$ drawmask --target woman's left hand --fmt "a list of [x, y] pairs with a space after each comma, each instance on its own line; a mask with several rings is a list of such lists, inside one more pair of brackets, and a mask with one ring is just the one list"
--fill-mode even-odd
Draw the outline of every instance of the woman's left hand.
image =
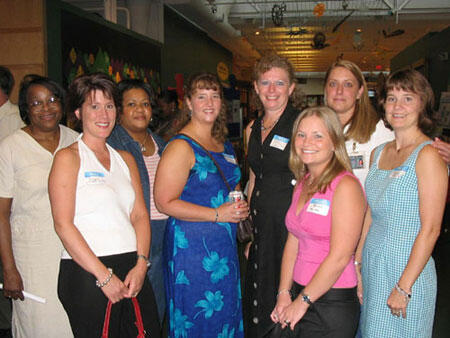
[[286, 307], [283, 311], [278, 317], [279, 321], [281, 324], [283, 330], [287, 326], [289, 326], [291, 330], [294, 330], [295, 325], [298, 323], [305, 314], [309, 306], [305, 302], [298, 298]]
[[387, 304], [391, 311], [392, 315], [399, 317], [402, 316], [405, 320], [406, 316], [406, 310], [408, 303], [408, 299], [394, 288], [393, 288], [389, 297], [387, 301]]
[[128, 297], [136, 297], [140, 291], [144, 282], [147, 273], [147, 269], [146, 262], [143, 260], [139, 259], [136, 264], [128, 273], [124, 281], [124, 283], [129, 289]]

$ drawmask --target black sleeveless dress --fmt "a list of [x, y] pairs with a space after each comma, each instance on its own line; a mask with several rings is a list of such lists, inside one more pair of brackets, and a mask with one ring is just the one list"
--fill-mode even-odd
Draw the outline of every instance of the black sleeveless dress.
[[291, 201], [294, 176], [288, 166], [292, 130], [294, 122], [299, 112], [289, 104], [278, 122], [261, 144], [261, 117], [255, 120], [250, 137], [248, 147], [248, 160], [255, 177], [255, 185], [252, 193], [250, 209], [254, 225], [254, 240], [250, 249], [246, 274], [243, 307], [246, 338], [261, 338], [272, 328], [273, 324], [270, 315], [276, 303], [276, 296], [279, 284], [281, 263], [287, 232], [285, 225], [285, 216]]

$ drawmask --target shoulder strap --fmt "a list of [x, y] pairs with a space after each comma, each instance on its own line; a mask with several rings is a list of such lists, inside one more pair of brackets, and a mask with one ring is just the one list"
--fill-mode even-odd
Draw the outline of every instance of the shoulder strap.
[[189, 139], [195, 143], [206, 152], [215, 165], [218, 171], [227, 187], [229, 191], [233, 191], [232, 190], [225, 176], [220, 167], [214, 158], [209, 151], [205, 148], [197, 141], [191, 137], [183, 133], [179, 133], [178, 135], [181, 135]]

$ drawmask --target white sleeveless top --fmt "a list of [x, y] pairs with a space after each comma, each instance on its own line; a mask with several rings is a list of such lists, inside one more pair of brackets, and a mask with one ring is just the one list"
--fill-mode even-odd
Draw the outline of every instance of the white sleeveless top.
[[[92, 151], [81, 139], [82, 133], [78, 139], [78, 145], [80, 160], [80, 166], [77, 181], [74, 223], [96, 256], [104, 256], [136, 251], [137, 247], [135, 230], [130, 221], [130, 216], [135, 200], [135, 193], [131, 181], [129, 169], [120, 154], [107, 144], [110, 156], [110, 171], [106, 170]], [[71, 257], [65, 249], [61, 258], [70, 259]]]

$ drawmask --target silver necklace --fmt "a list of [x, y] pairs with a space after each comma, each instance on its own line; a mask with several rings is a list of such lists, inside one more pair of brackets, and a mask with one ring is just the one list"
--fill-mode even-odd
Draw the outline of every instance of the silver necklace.
[[146, 135], [142, 143], [138, 142], [140, 147], [140, 149], [142, 153], [146, 152], [146, 149], [145, 144], [147, 140], [148, 134], [147, 132]]
[[267, 127], [264, 126], [264, 119], [261, 120], [261, 131], [263, 131], [264, 133], [264, 131], [272, 129], [279, 120], [280, 117], [278, 117], [274, 122], [273, 124]]

